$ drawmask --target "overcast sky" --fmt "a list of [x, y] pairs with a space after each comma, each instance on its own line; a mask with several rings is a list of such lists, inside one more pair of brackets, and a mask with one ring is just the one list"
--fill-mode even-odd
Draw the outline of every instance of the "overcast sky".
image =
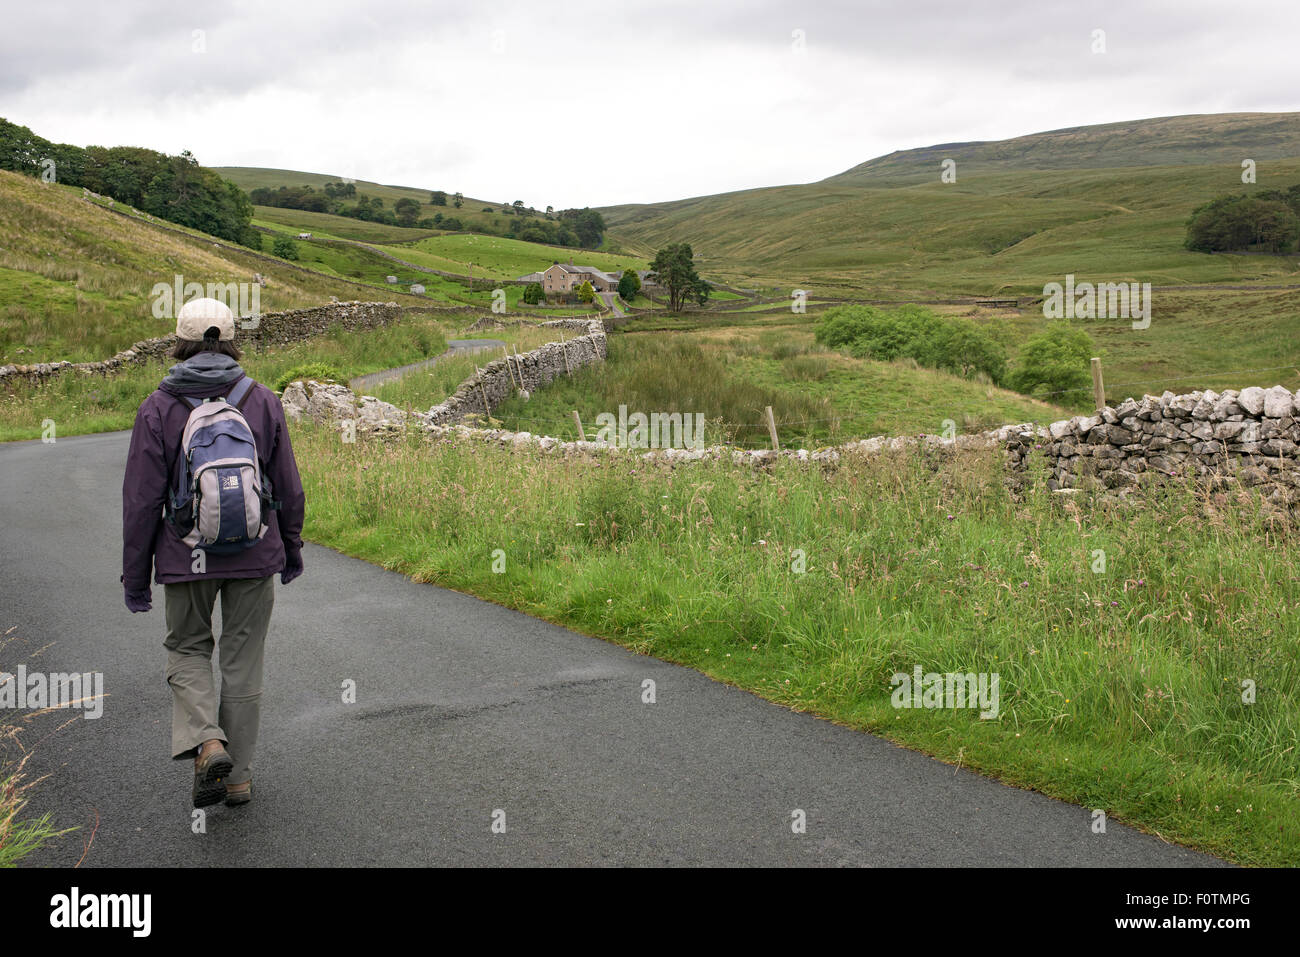
[[[1295, 44], [1300, 37], [1300, 4], [1296, 0], [1071, 2], [1063, 0], [832, 2], [638, 2], [526, 2], [375, 0], [221, 3], [132, 0], [68, 2], [7, 2], [0, 45], [0, 115], [60, 143], [145, 146], [171, 153], [190, 148], [204, 165], [272, 166], [453, 191], [477, 198], [555, 208], [664, 200], [752, 187], [818, 180], [892, 150], [957, 141], [1000, 138], [1071, 126], [1179, 113], [1300, 110]], [[1094, 52], [1096, 30], [1104, 30], [1104, 52]]]

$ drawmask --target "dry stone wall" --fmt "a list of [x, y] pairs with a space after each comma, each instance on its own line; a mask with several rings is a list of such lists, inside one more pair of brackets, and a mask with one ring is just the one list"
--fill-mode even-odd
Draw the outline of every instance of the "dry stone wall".
[[470, 415], [487, 415], [521, 388], [529, 393], [559, 377], [596, 362], [603, 362], [607, 355], [607, 341], [603, 323], [599, 320], [561, 319], [540, 324], [545, 327], [576, 332], [580, 335], [543, 345], [517, 357], [495, 359], [483, 367], [482, 373], [467, 378], [450, 397], [423, 415], [428, 425], [448, 425], [458, 423]]
[[402, 410], [368, 396], [359, 399], [344, 387], [294, 383], [284, 394], [285, 408], [292, 419], [351, 420], [361, 432], [382, 433], [417, 425], [433, 437], [475, 441], [512, 447], [531, 447], [561, 455], [630, 454], [676, 467], [709, 459], [763, 468], [783, 459], [837, 469], [857, 456], [922, 449], [942, 454], [971, 448], [1001, 449], [1007, 457], [1007, 483], [1016, 491], [1024, 486], [1031, 470], [1042, 469], [1048, 488], [1064, 496], [1089, 488], [1120, 496], [1146, 485], [1180, 481], [1212, 489], [1239, 486], [1260, 488], [1272, 504], [1296, 509], [1300, 504], [1300, 397], [1281, 387], [1155, 395], [1129, 400], [1092, 416], [1079, 416], [1044, 426], [1028, 423], [952, 438], [929, 435], [868, 438], [824, 449], [746, 449], [724, 446], [691, 449], [623, 450], [612, 444], [564, 440], [550, 436], [464, 426], [440, 405], [412, 421]]
[[[312, 308], [263, 314], [255, 329], [243, 329], [236, 323], [236, 342], [243, 348], [254, 348], [264, 345], [282, 345], [316, 337], [337, 326], [353, 332], [387, 325], [400, 317], [404, 309], [395, 303], [363, 302], [355, 301], [334, 303]], [[106, 360], [80, 363], [64, 362], [0, 366], [0, 390], [14, 382], [39, 383], [63, 374], [109, 375], [125, 366], [148, 362], [167, 355], [176, 343], [175, 334], [142, 341]]]

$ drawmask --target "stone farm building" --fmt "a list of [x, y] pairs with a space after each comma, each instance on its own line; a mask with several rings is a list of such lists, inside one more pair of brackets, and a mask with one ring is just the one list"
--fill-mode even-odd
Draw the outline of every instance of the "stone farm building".
[[[584, 281], [590, 282], [596, 292], [616, 292], [623, 272], [606, 272], [590, 266], [575, 265], [571, 263], [556, 263], [544, 271], [521, 276], [518, 281], [529, 283], [535, 282], [541, 284], [544, 295], [549, 298], [574, 295]], [[647, 278], [649, 274], [649, 270], [638, 270], [637, 274], [644, 286], [651, 284]]]

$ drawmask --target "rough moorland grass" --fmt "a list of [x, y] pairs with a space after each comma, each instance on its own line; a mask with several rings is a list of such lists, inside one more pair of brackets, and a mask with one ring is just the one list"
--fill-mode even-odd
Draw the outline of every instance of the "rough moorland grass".
[[[1247, 865], [1300, 863], [1300, 661], [1293, 618], [1300, 601], [1300, 538], [1247, 497], [1201, 500], [1188, 491], [1156, 492], [1125, 506], [1064, 502], [1036, 492], [1018, 504], [1005, 492], [996, 458], [971, 452], [936, 469], [914, 452], [860, 461], [829, 475], [791, 465], [763, 474], [716, 463], [669, 471], [633, 459], [581, 462], [478, 446], [432, 445], [413, 437], [348, 445], [326, 429], [307, 428], [294, 438], [307, 489], [309, 538], [426, 581], [460, 589], [699, 670], [791, 707], [881, 734], [944, 759], [1077, 804]], [[982, 721], [971, 711], [893, 709], [890, 676], [919, 665], [927, 672], [999, 673], [1000, 717]], [[1242, 702], [1242, 681], [1255, 681], [1257, 701]], [[506, 552], [505, 573], [493, 574], [492, 552]], [[798, 549], [806, 556], [806, 572], [792, 570]]]
[[916, 432], [943, 433], [946, 419], [959, 431], [968, 432], [1012, 422], [1068, 418], [1068, 411], [974, 381], [901, 364], [856, 359], [819, 349], [811, 340], [811, 329], [747, 327], [724, 332], [610, 336], [608, 361], [555, 382], [525, 401], [513, 398], [493, 413], [505, 426], [572, 438], [571, 410], [578, 409], [587, 428], [596, 429], [596, 415], [627, 405], [629, 412], [700, 412], [706, 420], [705, 442], [730, 441], [754, 447], [771, 443], [763, 411], [771, 404], [784, 445], [811, 448], [871, 435]]
[[[111, 376], [65, 375], [37, 386], [16, 382], [8, 395], [0, 396], [0, 441], [41, 438], [47, 420], [53, 421], [57, 435], [83, 434], [131, 428], [138, 405], [153, 391], [174, 360], [167, 359], [130, 368]], [[433, 313], [405, 316], [401, 322], [358, 335], [336, 328], [328, 334], [309, 341], [259, 352], [246, 352], [240, 364], [259, 382], [273, 384], [286, 372], [301, 365], [320, 364], [336, 368], [345, 379], [438, 355], [445, 350], [444, 320]]]
[[268, 286], [260, 293], [263, 312], [322, 304], [331, 294], [345, 300], [358, 298], [358, 287], [313, 275], [237, 250], [213, 248], [210, 238], [196, 232], [156, 227], [142, 220], [132, 220], [81, 200], [78, 191], [0, 170], [0, 363], [28, 363], [61, 359], [80, 361], [102, 359], [138, 340], [170, 332], [166, 322], [152, 317], [150, 295], [155, 282], [172, 283], [178, 273], [190, 282], [250, 282], [257, 271], [268, 277]]

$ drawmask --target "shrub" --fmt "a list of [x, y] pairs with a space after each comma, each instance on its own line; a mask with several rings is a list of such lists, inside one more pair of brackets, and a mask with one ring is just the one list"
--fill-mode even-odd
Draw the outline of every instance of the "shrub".
[[273, 241], [272, 254], [283, 259], [295, 261], [299, 259], [297, 244], [292, 238], [286, 237], [278, 237]]
[[535, 305], [544, 300], [542, 286], [538, 283], [534, 282], [526, 286], [521, 300], [526, 304]]
[[906, 305], [890, 312], [872, 306], [852, 305], [832, 308], [823, 315], [816, 332], [817, 341], [826, 346], [845, 349], [857, 357], [888, 361], [911, 359], [924, 367], [951, 372], [968, 378], [982, 372], [995, 383], [1000, 383], [1005, 374], [1006, 360], [1002, 348], [981, 328], [967, 319], [942, 316], [920, 306]]
[[322, 362], [313, 362], [296, 366], [286, 371], [276, 379], [273, 387], [275, 392], [283, 392], [287, 385], [295, 381], [305, 381], [311, 379], [321, 382], [335, 382], [342, 381], [343, 375], [334, 367]]
[[1041, 391], [1049, 393], [1068, 393], [1078, 390], [1087, 390], [1090, 383], [1089, 363], [1094, 351], [1092, 340], [1084, 330], [1057, 321], [1029, 340], [1021, 350], [1016, 368], [1008, 378], [1009, 387], [1026, 395]]

